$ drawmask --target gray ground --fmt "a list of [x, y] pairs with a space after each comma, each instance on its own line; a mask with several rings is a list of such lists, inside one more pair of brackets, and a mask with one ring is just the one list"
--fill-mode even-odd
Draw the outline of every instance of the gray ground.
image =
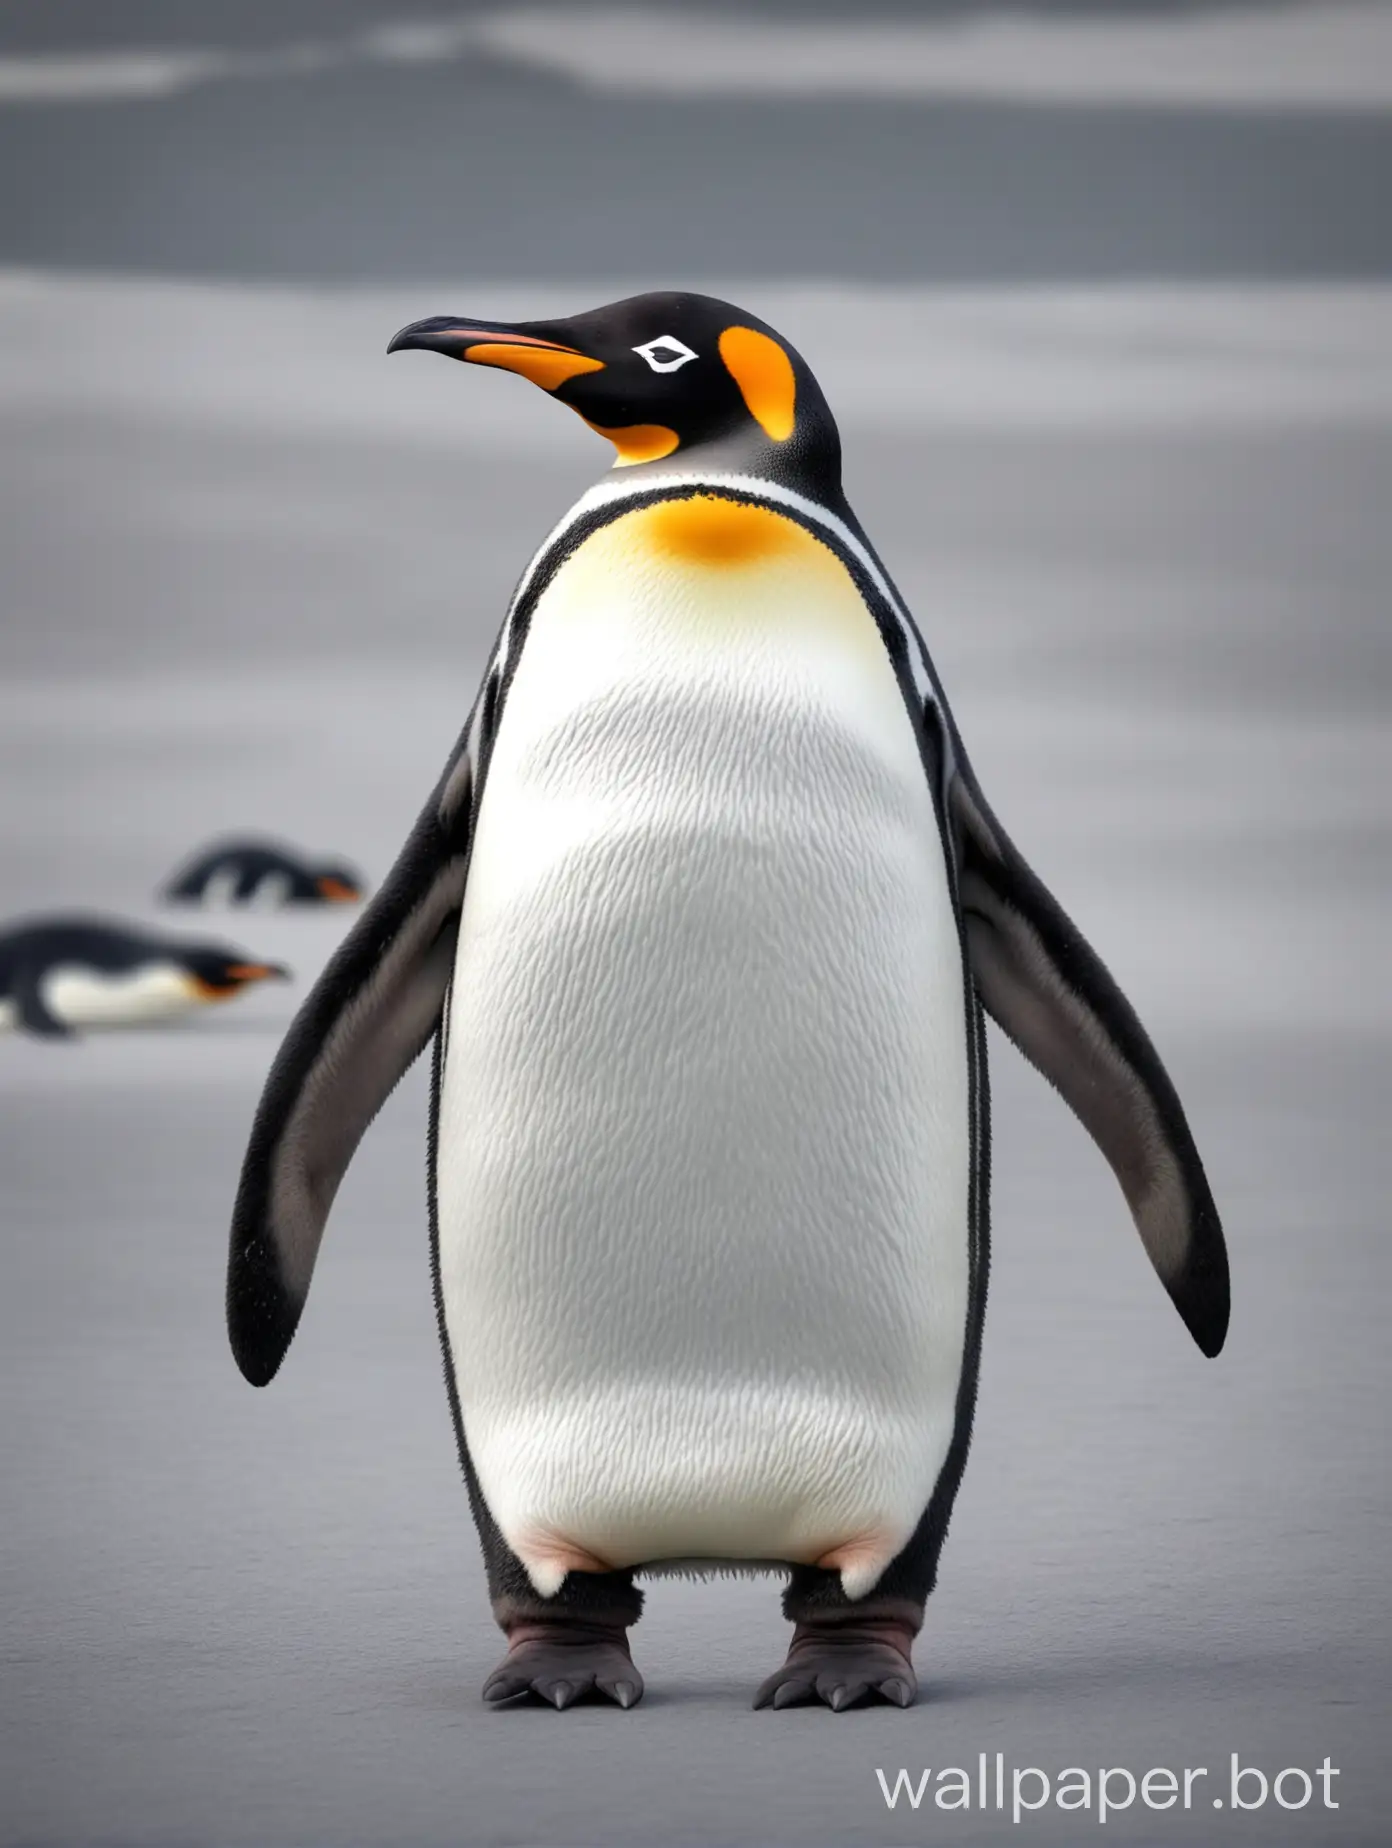
[[[382, 352], [396, 326], [430, 312], [561, 314], [651, 284], [691, 283], [749, 304], [804, 348], [843, 419], [851, 497], [924, 625], [987, 792], [1021, 846], [1102, 952], [1149, 1024], [1187, 1105], [1231, 1238], [1236, 1301], [1229, 1349], [1205, 1363], [1154, 1281], [1103, 1161], [1051, 1092], [995, 1037], [995, 1261], [976, 1442], [919, 1655], [924, 1698], [910, 1713], [748, 1710], [786, 1641], [774, 1583], [659, 1584], [635, 1640], [649, 1691], [637, 1710], [485, 1711], [478, 1689], [498, 1653], [441, 1386], [425, 1253], [422, 1070], [388, 1104], [345, 1183], [299, 1340], [269, 1392], [243, 1384], [221, 1327], [226, 1224], [250, 1114], [280, 1033], [344, 921], [218, 917], [209, 930], [294, 965], [298, 979], [189, 1028], [61, 1046], [0, 1039], [0, 1845], [993, 1843], [1015, 1835], [1008, 1813], [887, 1810], [875, 1774], [959, 1765], [1208, 1768], [1190, 1811], [1112, 1815], [1104, 1841], [1386, 1844], [1392, 1824], [1385, 1115], [1390, 1088], [1389, 626], [1392, 343], [1386, 110], [1027, 108], [1003, 103], [597, 95], [533, 66], [474, 58], [415, 70], [358, 64], [200, 84], [159, 99], [0, 103], [0, 263], [0, 339], [0, 917], [63, 904], [150, 917], [151, 888], [192, 845], [226, 827], [261, 826], [385, 871], [456, 734], [509, 590], [530, 551], [608, 453], [523, 383]], [[0, 1], [0, 91], [47, 78], [13, 59], [191, 43], [259, 54], [401, 19], [389, 0]], [[1231, 1752], [1269, 1773], [1333, 1761], [1338, 1810], [1220, 1812]], [[1074, 1845], [1098, 1826], [1051, 1807], [1021, 1822], [1019, 1839]], [[840, 0], [767, 0], [779, 17], [847, 17]]]
[[[1260, 1840], [1383, 1841], [1390, 1666], [1385, 1570], [1388, 1256], [1380, 1159], [1388, 1081], [1386, 634], [1388, 426], [1347, 414], [1316, 329], [1362, 326], [1369, 394], [1387, 365], [1387, 305], [1377, 296], [1266, 306], [1261, 338], [1217, 342], [1213, 307], [1096, 298], [1087, 346], [1121, 413], [1014, 428], [990, 416], [938, 430], [931, 400], [897, 401], [898, 423], [846, 420], [855, 501], [925, 623], [988, 792], [1147, 1017], [1188, 1105], [1232, 1239], [1236, 1309], [1228, 1352], [1203, 1362], [1149, 1272], [1110, 1175], [1055, 1097], [996, 1040], [996, 1262], [977, 1441], [921, 1653], [925, 1699], [909, 1714], [748, 1711], [784, 1640], [773, 1584], [659, 1585], [637, 1639], [650, 1693], [637, 1711], [485, 1712], [477, 1691], [498, 1650], [453, 1452], [429, 1302], [423, 1208], [424, 1073], [413, 1074], [372, 1132], [341, 1196], [304, 1327], [280, 1379], [257, 1395], [234, 1372], [220, 1321], [225, 1224], [249, 1114], [291, 1000], [272, 994], [201, 1028], [62, 1046], [0, 1043], [5, 1270], [0, 1345], [5, 1431], [3, 1840], [15, 1842], [810, 1842], [998, 1839], [1009, 1819], [889, 1814], [873, 1774], [1007, 1754], [1018, 1764], [1210, 1767], [1338, 1765], [1340, 1811], [1261, 1816]], [[67, 313], [64, 286], [26, 284], [3, 305], [13, 372], [1, 459], [11, 608], [0, 715], [0, 878], [7, 912], [58, 901], [136, 910], [183, 849], [217, 826], [258, 822], [384, 868], [452, 741], [513, 573], [601, 458], [588, 436], [518, 381], [468, 378], [427, 359], [378, 360], [402, 303], [243, 295], [201, 333], [186, 292], [102, 290], [96, 306], [122, 337], [115, 381], [84, 396], [38, 339]], [[1223, 421], [1150, 417], [1137, 325], [1163, 315], [1174, 390], [1217, 364], [1239, 408]], [[1301, 351], [1331, 396], [1258, 423], [1238, 389], [1260, 343]], [[881, 305], [959, 342], [959, 395], [994, 374], [991, 314], [921, 297]], [[243, 355], [274, 350], [302, 396], [181, 391], [239, 332]], [[313, 974], [335, 927], [248, 917], [224, 932]], [[1120, 1840], [1258, 1839], [1208, 1811], [1108, 1822]], [[1036, 329], [1034, 399], [1057, 368], [1051, 302], [1024, 296], [1013, 312]], [[418, 442], [374, 407], [391, 387], [434, 408]], [[877, 304], [851, 298], [808, 310], [804, 338]], [[1077, 1826], [1052, 1808], [1032, 1820], [1034, 1840], [1077, 1841]], [[184, 346], [164, 373], [159, 330], [183, 324]], [[750, 297], [798, 331], [798, 303]]]

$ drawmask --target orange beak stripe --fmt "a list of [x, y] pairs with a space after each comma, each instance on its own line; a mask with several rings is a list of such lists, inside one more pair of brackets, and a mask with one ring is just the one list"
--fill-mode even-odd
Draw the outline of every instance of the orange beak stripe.
[[509, 346], [526, 346], [545, 350], [579, 355], [579, 350], [560, 343], [518, 333], [503, 333], [491, 329], [460, 326], [456, 328], [442, 328], [437, 330], [441, 336], [446, 334]]
[[524, 345], [508, 340], [495, 343], [485, 343], [469, 348], [464, 355], [466, 360], [511, 371], [548, 391], [552, 391], [572, 377], [604, 369], [604, 362], [577, 353], [530, 343]]

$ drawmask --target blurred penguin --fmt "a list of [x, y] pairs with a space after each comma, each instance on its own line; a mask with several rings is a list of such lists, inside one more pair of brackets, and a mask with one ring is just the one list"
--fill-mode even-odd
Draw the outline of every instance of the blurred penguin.
[[241, 951], [208, 941], [167, 939], [108, 920], [74, 915], [34, 919], [0, 931], [0, 1032], [18, 1030], [46, 1038], [72, 1037], [79, 1028], [155, 1025], [231, 999], [262, 981], [288, 979], [291, 972], [282, 965], [254, 960]]
[[249, 838], [233, 838], [212, 845], [184, 864], [159, 894], [165, 903], [194, 904], [209, 908], [240, 906], [264, 909], [303, 904], [358, 903], [366, 894], [366, 882], [356, 870], [341, 861], [313, 861], [292, 849]]

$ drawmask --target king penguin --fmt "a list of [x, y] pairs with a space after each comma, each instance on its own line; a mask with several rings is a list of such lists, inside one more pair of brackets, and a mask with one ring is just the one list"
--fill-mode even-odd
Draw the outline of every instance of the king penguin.
[[262, 910], [289, 906], [358, 903], [365, 895], [365, 881], [355, 869], [340, 861], [319, 861], [289, 847], [253, 838], [230, 838], [204, 848], [183, 864], [164, 886], [160, 896], [165, 903], [198, 905], [209, 908], [244, 906]]
[[434, 1039], [429, 1165], [434, 1288], [450, 1406], [506, 1656], [485, 1682], [485, 1700], [604, 1698], [628, 1708], [644, 1688], [628, 1640], [642, 1603], [635, 1575], [780, 1570], [791, 1645], [754, 1704], [912, 1702], [913, 1653], [969, 1448], [986, 1296], [988, 1216], [987, 1012], [1064, 1097], [1113, 1168], [1151, 1262], [1203, 1354], [1220, 1351], [1230, 1311], [1226, 1252], [1211, 1192], [1176, 1092], [1138, 1018], [1100, 960], [1014, 846], [980, 790], [920, 632], [842, 492], [838, 430], [811, 370], [789, 343], [756, 317], [709, 297], [663, 292], [557, 320], [506, 325], [450, 315], [411, 324], [390, 343], [519, 374], [577, 413], [618, 451], [614, 469], [561, 519], [523, 573], [458, 743], [393, 869], [305, 1002], [272, 1068], [253, 1127], [232, 1222], [227, 1311], [236, 1361], [254, 1385], [272, 1379], [299, 1322], [331, 1201], [362, 1133], [407, 1066]]
[[261, 981], [290, 977], [283, 965], [257, 961], [226, 945], [168, 938], [102, 918], [57, 916], [31, 920], [0, 932], [0, 1030], [19, 1029], [37, 1037], [68, 1038], [80, 1028], [126, 1027], [158, 1024], [235, 997]]

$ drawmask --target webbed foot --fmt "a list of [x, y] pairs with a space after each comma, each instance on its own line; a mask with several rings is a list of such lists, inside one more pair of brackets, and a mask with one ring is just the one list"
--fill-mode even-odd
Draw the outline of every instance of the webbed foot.
[[898, 1618], [838, 1614], [836, 1619], [798, 1622], [784, 1665], [760, 1685], [753, 1706], [781, 1708], [820, 1701], [836, 1711], [873, 1700], [907, 1708], [917, 1697], [917, 1680], [910, 1656], [916, 1627]]
[[495, 1706], [532, 1695], [561, 1710], [584, 1698], [604, 1698], [627, 1710], [642, 1697], [644, 1681], [631, 1659], [625, 1626], [617, 1623], [532, 1619], [509, 1627], [509, 1651], [482, 1688], [484, 1701]]

